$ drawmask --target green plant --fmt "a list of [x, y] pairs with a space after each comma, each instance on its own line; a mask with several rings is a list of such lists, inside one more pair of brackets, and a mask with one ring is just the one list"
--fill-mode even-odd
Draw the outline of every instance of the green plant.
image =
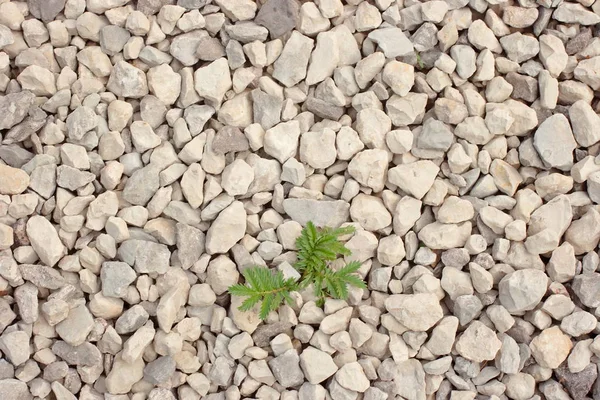
[[418, 64], [419, 69], [424, 69], [424, 64], [421, 57], [420, 53], [417, 51], [415, 51], [417, 64]]
[[255, 266], [246, 268], [243, 272], [246, 284], [237, 284], [230, 287], [228, 292], [232, 295], [246, 297], [239, 309], [246, 312], [262, 301], [259, 317], [264, 320], [270, 312], [276, 310], [284, 300], [292, 304], [291, 292], [303, 289], [312, 284], [317, 301], [320, 306], [324, 303], [326, 296], [345, 300], [348, 296], [348, 284], [362, 289], [366, 287], [364, 281], [354, 274], [360, 267], [361, 263], [354, 261], [336, 271], [329, 267], [329, 262], [335, 260], [339, 255], [347, 256], [352, 252], [339, 241], [339, 237], [355, 232], [352, 226], [334, 229], [327, 228], [317, 229], [312, 222], [308, 222], [296, 241], [298, 261], [293, 266], [301, 274], [299, 279], [290, 278], [286, 279], [280, 270], [274, 271], [266, 267]]

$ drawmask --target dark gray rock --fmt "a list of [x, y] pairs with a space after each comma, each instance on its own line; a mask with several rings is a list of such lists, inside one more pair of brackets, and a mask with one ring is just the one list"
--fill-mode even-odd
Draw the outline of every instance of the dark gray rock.
[[[22, 147], [15, 144], [9, 145], [0, 145], [0, 158], [8, 165], [14, 168], [20, 168], [29, 161], [33, 158], [34, 154], [30, 152]], [[0, 115], [2, 115], [1, 112], [0, 110]]]
[[592, 38], [592, 32], [590, 28], [586, 27], [582, 27], [577, 35], [568, 41], [565, 47], [565, 49], [568, 55], [574, 55], [578, 53], [587, 47]]
[[531, 102], [535, 101], [538, 97], [538, 83], [536, 79], [532, 77], [519, 74], [514, 72], [511, 72], [506, 75], [506, 81], [513, 86], [513, 91], [511, 97], [515, 99], [521, 99], [526, 101]]
[[257, 24], [261, 25], [268, 29], [272, 39], [282, 36], [293, 29], [296, 25], [298, 20], [300, 6], [296, 0], [269, 0], [264, 4], [263, 4], [254, 20]]
[[[147, 15], [152, 15], [157, 14], [164, 5], [173, 5], [177, 2], [174, 0], [137, 0], [137, 10], [142, 12]], [[42, 1], [44, 0], [39, 0]]]
[[319, 117], [336, 121], [343, 115], [344, 111], [343, 107], [336, 106], [311, 96], [304, 103], [308, 111], [312, 112]]
[[49, 22], [55, 19], [55, 18], [63, 9], [67, 0], [28, 0], [28, 4], [30, 13], [35, 17], [44, 21], [45, 22]]
[[586, 398], [596, 380], [598, 373], [596, 364], [591, 363], [582, 371], [578, 373], [571, 373], [566, 365], [563, 365], [555, 371], [556, 375], [563, 384], [574, 400], [582, 400]]
[[205, 6], [209, 1], [210, 0], [178, 0], [176, 5], [178, 5], [185, 8], [189, 10], [198, 9]]
[[300, 359], [295, 349], [291, 349], [267, 362], [270, 368], [277, 381], [285, 388], [298, 386], [302, 384], [304, 380], [304, 375], [300, 367], [299, 362]]
[[175, 371], [176, 363], [171, 356], [164, 356], [160, 357], [146, 365], [144, 369], [144, 379], [149, 382], [153, 384], [158, 385], [163, 383], [167, 381], [172, 375]]
[[224, 154], [232, 151], [237, 152], [245, 151], [249, 149], [249, 144], [247, 139], [243, 132], [239, 128], [232, 126], [225, 126], [218, 131], [212, 143], [212, 150], [218, 154]]
[[92, 366], [99, 365], [102, 361], [102, 356], [97, 347], [90, 343], [86, 342], [78, 346], [72, 346], [62, 340], [58, 340], [52, 347], [52, 352], [70, 365], [81, 366]]
[[281, 322], [277, 322], [275, 323], [262, 325], [257, 328], [252, 335], [255, 345], [259, 347], [264, 347], [269, 346], [271, 339], [281, 333], [287, 333], [290, 337], [292, 336], [291, 329], [291, 325], [287, 323]]

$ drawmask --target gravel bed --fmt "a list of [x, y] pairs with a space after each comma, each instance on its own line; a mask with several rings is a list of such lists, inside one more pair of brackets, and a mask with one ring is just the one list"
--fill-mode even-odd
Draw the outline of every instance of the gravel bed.
[[[238, 400], [245, 398], [268, 400], [600, 400], [600, 280], [598, 248], [600, 233], [600, 0], [259, 0], [0, 0], [0, 400]], [[243, 269], [259, 264], [290, 275], [297, 255], [295, 240], [309, 220], [320, 227], [354, 226], [356, 232], [341, 238], [353, 253], [331, 263], [334, 270], [357, 260], [367, 289], [350, 287], [348, 299], [328, 299], [321, 308], [310, 289], [292, 293], [292, 301], [260, 320], [257, 308], [240, 312], [241, 298], [228, 295], [229, 286], [243, 282]]]

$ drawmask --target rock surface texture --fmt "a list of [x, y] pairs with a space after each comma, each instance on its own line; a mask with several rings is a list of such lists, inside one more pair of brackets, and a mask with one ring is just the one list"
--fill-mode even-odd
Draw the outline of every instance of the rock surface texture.
[[[394, 400], [600, 400], [600, 255], [600, 0], [1, 0], [0, 5], [0, 400]], [[355, 234], [341, 238], [353, 253], [333, 263], [335, 269], [357, 260], [366, 289], [350, 288], [348, 299], [329, 299], [320, 308], [311, 289], [292, 293], [292, 301], [260, 321], [257, 310], [239, 311], [243, 298], [230, 298], [228, 286], [242, 282], [244, 268], [261, 264], [295, 277], [296, 239], [309, 221], [321, 227], [355, 226]]]

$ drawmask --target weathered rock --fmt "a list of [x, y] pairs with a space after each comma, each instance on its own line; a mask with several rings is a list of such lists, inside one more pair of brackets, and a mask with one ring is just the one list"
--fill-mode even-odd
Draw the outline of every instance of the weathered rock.
[[26, 229], [28, 237], [33, 248], [42, 262], [50, 267], [54, 266], [66, 253], [66, 248], [62, 243], [54, 226], [45, 218], [41, 216], [33, 216], [28, 220]]
[[532, 354], [538, 364], [543, 367], [555, 369], [566, 359], [573, 345], [569, 337], [562, 332], [559, 327], [555, 326], [544, 330], [537, 336], [533, 339], [529, 345]]
[[427, 331], [439, 321], [444, 316], [438, 299], [434, 294], [424, 294], [404, 295], [393, 295], [388, 298], [385, 303], [386, 308], [399, 322], [410, 330], [417, 331]]
[[337, 227], [348, 220], [349, 214], [349, 204], [342, 201], [321, 201], [309, 199], [285, 199], [283, 202], [283, 207], [285, 211], [293, 220], [298, 222], [304, 226], [308, 221], [312, 221], [316, 226], [325, 227], [323, 226], [333, 227]]

